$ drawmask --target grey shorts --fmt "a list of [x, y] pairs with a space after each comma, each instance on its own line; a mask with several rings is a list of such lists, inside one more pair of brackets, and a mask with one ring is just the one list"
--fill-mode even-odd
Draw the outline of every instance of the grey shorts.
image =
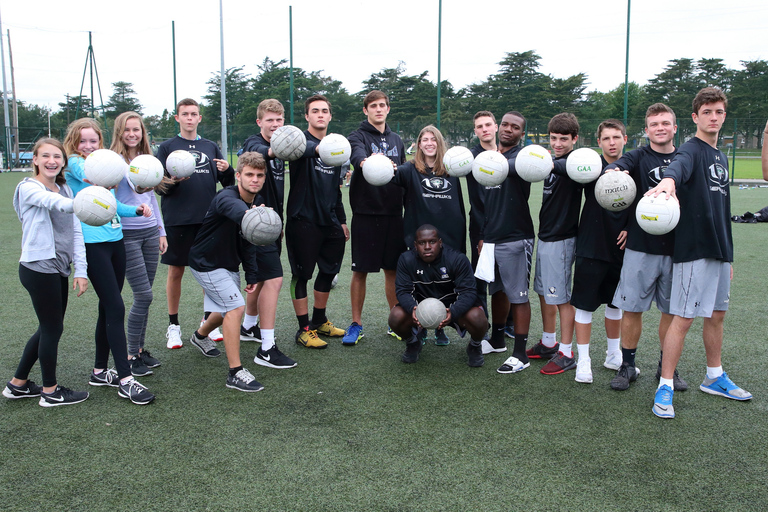
[[522, 304], [529, 301], [528, 292], [530, 284], [530, 274], [534, 241], [532, 239], [496, 244], [494, 252], [495, 266], [495, 279], [493, 283], [489, 283], [489, 295], [501, 291], [505, 293], [510, 303], [515, 304]]
[[730, 276], [731, 264], [720, 260], [710, 259], [701, 259], [690, 262], [678, 263], [673, 264], [672, 292], [671, 296], [670, 313], [685, 318], [703, 317], [711, 318], [713, 311], [727, 311], [730, 297]]
[[576, 237], [567, 239], [553, 242], [538, 241], [535, 270], [534, 291], [544, 297], [546, 304], [555, 305], [565, 304], [571, 300], [571, 283]]
[[240, 288], [240, 274], [237, 272], [232, 272], [226, 269], [218, 269], [208, 272], [199, 272], [191, 268], [190, 269], [194, 277], [202, 287], [204, 291], [204, 311], [213, 312], [218, 312], [224, 314], [229, 311], [245, 306], [245, 301]]
[[650, 310], [652, 302], [656, 302], [658, 310], [663, 313], [670, 313], [670, 298], [672, 286], [672, 256], [650, 254], [626, 249], [619, 283], [613, 299], [613, 304], [624, 311], [633, 312], [644, 312]]

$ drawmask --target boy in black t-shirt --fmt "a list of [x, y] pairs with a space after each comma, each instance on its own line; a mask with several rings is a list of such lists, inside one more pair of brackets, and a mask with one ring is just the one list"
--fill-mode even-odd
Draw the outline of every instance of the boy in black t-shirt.
[[699, 91], [693, 102], [693, 120], [697, 127], [696, 136], [681, 146], [658, 185], [645, 195], [676, 197], [680, 203], [680, 219], [676, 230], [673, 263], [672, 294], [670, 312], [674, 315], [664, 340], [664, 352], [660, 382], [654, 398], [653, 413], [662, 418], [674, 418], [673, 397], [673, 375], [682, 352], [685, 338], [696, 316], [703, 317], [703, 333], [707, 364], [706, 376], [699, 389], [704, 392], [736, 400], [750, 400], [751, 394], [735, 385], [723, 370], [721, 358], [724, 319], [730, 296], [730, 281], [732, 277], [733, 245], [730, 217], [730, 196], [727, 158], [717, 147], [718, 136], [726, 117], [727, 99], [720, 89], [708, 87]]
[[[198, 103], [194, 99], [186, 98], [178, 102], [175, 118], [180, 126], [180, 133], [175, 137], [165, 141], [160, 145], [156, 156], [164, 167], [169, 154], [177, 150], [189, 151], [196, 159], [196, 167], [194, 174], [187, 178], [171, 178], [171, 184], [164, 188], [159, 188], [158, 193], [161, 197], [161, 209], [168, 237], [168, 250], [161, 256], [161, 261], [168, 266], [166, 289], [169, 318], [169, 324], [166, 335], [168, 349], [182, 348], [181, 330], [178, 317], [181, 292], [181, 284], [185, 268], [188, 264], [188, 255], [209, 205], [216, 193], [217, 183], [227, 186], [235, 184], [234, 171], [214, 142], [201, 138], [197, 133], [197, 128], [202, 119]], [[216, 341], [223, 339], [217, 328], [210, 336]]]

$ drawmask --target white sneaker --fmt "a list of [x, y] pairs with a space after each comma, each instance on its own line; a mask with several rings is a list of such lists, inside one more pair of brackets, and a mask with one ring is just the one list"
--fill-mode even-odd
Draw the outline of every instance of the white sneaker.
[[621, 366], [623, 359], [621, 349], [613, 352], [606, 352], [606, 358], [604, 363], [604, 367], [613, 370], [618, 370]]
[[481, 340], [481, 351], [483, 355], [494, 353], [502, 353], [507, 351], [506, 343], [503, 348], [497, 348], [493, 347], [490, 342], [486, 340]]
[[[219, 342], [223, 341], [223, 336], [219, 327], [217, 327], [208, 334], [208, 338], [215, 342]], [[205, 319], [203, 319], [200, 324], [201, 327], [205, 322]]]
[[167, 349], [177, 349], [182, 348], [183, 344], [181, 337], [181, 330], [179, 325], [170, 324], [167, 329], [166, 335], [167, 341]]
[[593, 383], [593, 377], [591, 367], [591, 359], [586, 358], [584, 359], [579, 359], [576, 370], [575, 379], [576, 382], [585, 383]]

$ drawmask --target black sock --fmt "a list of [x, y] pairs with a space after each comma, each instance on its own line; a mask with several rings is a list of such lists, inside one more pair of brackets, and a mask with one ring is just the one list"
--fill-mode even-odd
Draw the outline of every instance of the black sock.
[[491, 344], [496, 348], [500, 348], [505, 346], [505, 340], [504, 335], [505, 324], [499, 324], [493, 323], [491, 330]]
[[231, 376], [235, 376], [237, 372], [243, 369], [243, 366], [237, 366], [239, 367], [229, 369], [229, 375]]
[[304, 314], [302, 315], [297, 315], [297, 319], [299, 324], [299, 328], [302, 329], [309, 326], [309, 318], [308, 314]]
[[312, 325], [317, 326], [321, 325], [327, 322], [326, 311], [325, 307], [321, 309], [319, 308], [313, 307]]
[[197, 330], [194, 332], [194, 336], [199, 340], [202, 340], [206, 338], [206, 336], [201, 335]]
[[529, 358], [526, 354], [526, 349], [528, 337], [528, 334], [521, 334], [515, 333], [514, 338], [514, 343], [513, 356], [517, 358], [524, 363], [529, 362]]
[[179, 325], [178, 313], [176, 314], [169, 314], [169, 324], [175, 325]]
[[204, 320], [207, 320], [209, 317], [211, 313], [206, 311], [205, 313], [204, 311]]
[[635, 365], [635, 359], [636, 349], [627, 349], [622, 347], [622, 353], [623, 363], [625, 363], [629, 366], [634, 367]]

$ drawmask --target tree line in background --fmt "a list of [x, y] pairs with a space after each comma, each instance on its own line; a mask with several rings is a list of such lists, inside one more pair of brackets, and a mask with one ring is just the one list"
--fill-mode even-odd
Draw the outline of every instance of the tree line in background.
[[[623, 119], [624, 83], [607, 92], [595, 91], [585, 92], [589, 84], [587, 74], [581, 73], [563, 79], [540, 72], [541, 57], [532, 51], [507, 53], [499, 64], [499, 71], [484, 80], [456, 90], [448, 80], [441, 83], [441, 129], [451, 144], [468, 144], [472, 136], [472, 115], [479, 110], [490, 110], [499, 118], [508, 110], [520, 110], [529, 120], [527, 131], [530, 139], [537, 143], [546, 133], [546, 124], [551, 117], [560, 112], [574, 112], [582, 126], [582, 144], [594, 144], [594, 132], [598, 123], [607, 118]], [[730, 69], [719, 59], [680, 59], [673, 60], [644, 86], [630, 81], [628, 88], [628, 134], [637, 138], [642, 132], [645, 110], [653, 102], [665, 102], [677, 113], [681, 135], [693, 133], [690, 121], [691, 102], [697, 91], [706, 86], [720, 86], [729, 97], [728, 119], [724, 133], [738, 133], [749, 147], [761, 144], [760, 133], [768, 116], [768, 60], [741, 61], [740, 69]], [[359, 92], [351, 93], [339, 81], [315, 71], [294, 68], [294, 125], [306, 127], [303, 109], [304, 100], [316, 93], [327, 95], [333, 106], [331, 131], [346, 134], [357, 128], [362, 118], [362, 99], [370, 90], [381, 89], [389, 95], [392, 107], [387, 123], [407, 140], [413, 140], [423, 126], [436, 123], [437, 84], [428, 79], [428, 73], [408, 74], [404, 62], [395, 67], [383, 69], [370, 75]], [[242, 66], [226, 70], [228, 146], [236, 150], [245, 138], [257, 131], [256, 114], [258, 103], [265, 98], [276, 98], [286, 106], [286, 123], [289, 123], [290, 71], [286, 60], [274, 61], [266, 57], [258, 66], [254, 77], [245, 72]], [[91, 114], [91, 100], [83, 96], [68, 96], [55, 113], [42, 106], [18, 103], [19, 141], [32, 141], [47, 134], [49, 113], [52, 135], [62, 137], [69, 121]], [[209, 81], [207, 93], [202, 100], [203, 123], [199, 129], [202, 135], [213, 140], [221, 139], [220, 73], [214, 73]], [[143, 108], [130, 82], [114, 82], [112, 94], [102, 109], [109, 129], [118, 114], [132, 109], [143, 114]], [[159, 141], [174, 136], [178, 131], [171, 107], [161, 114], [144, 116], [152, 138]]]

